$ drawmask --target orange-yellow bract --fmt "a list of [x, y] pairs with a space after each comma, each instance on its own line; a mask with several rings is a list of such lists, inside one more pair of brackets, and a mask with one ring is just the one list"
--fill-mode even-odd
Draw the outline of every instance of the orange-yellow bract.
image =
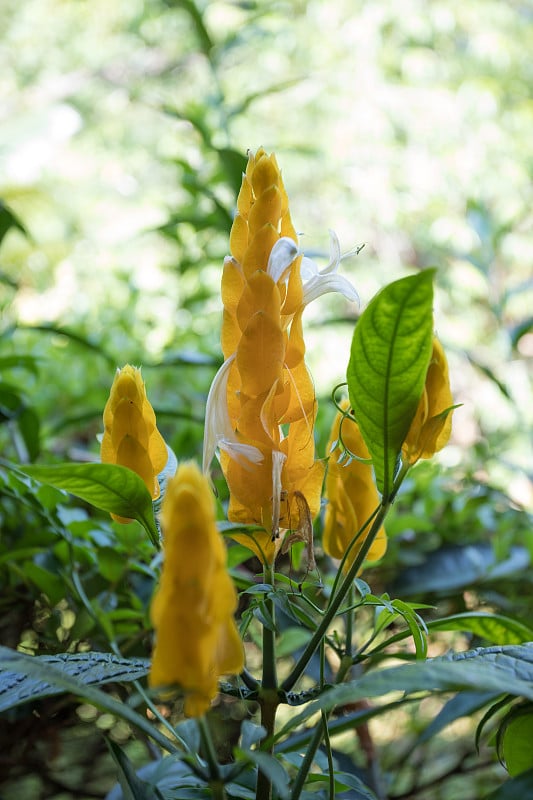
[[175, 476], [169, 479], [161, 510], [164, 552], [164, 561], [160, 583], [152, 602], [151, 617], [156, 633], [156, 640], [149, 680], [151, 687], [163, 687], [177, 684], [185, 692], [185, 714], [198, 717], [206, 711], [217, 692], [217, 683], [220, 675], [241, 673], [244, 665], [243, 647], [233, 617], [237, 604], [236, 590], [226, 569], [226, 549], [216, 525], [214, 502], [209, 483], [195, 463], [187, 462], [180, 465]]
[[[334, 419], [327, 451], [330, 455], [326, 480], [326, 506], [323, 536], [323, 548], [333, 558], [342, 559], [352, 540], [363, 525], [378, 507], [381, 501], [373, 479], [372, 469], [370, 464], [353, 459], [348, 463], [337, 463], [344, 450], [339, 437], [350, 452], [363, 459], [369, 459], [370, 455], [356, 422], [349, 416], [343, 420], [343, 415], [340, 411]], [[387, 545], [385, 530], [381, 527], [366, 556], [367, 560], [377, 560], [384, 555]], [[362, 546], [370, 529], [370, 524], [354, 543], [344, 564], [344, 571], [348, 570]], [[343, 410], [347, 410], [349, 405], [346, 400], [342, 405]]]
[[[165, 441], [157, 429], [154, 411], [148, 400], [140, 369], [127, 365], [117, 370], [103, 414], [104, 432], [101, 444], [101, 461], [105, 463], [118, 464], [129, 468], [141, 476], [153, 500], [159, 498], [160, 490], [157, 476], [165, 468], [168, 456]], [[119, 521], [128, 522], [129, 520], [111, 515]]]
[[452, 412], [444, 413], [454, 405], [450, 387], [447, 359], [442, 346], [436, 337], [434, 337], [432, 354], [426, 377], [425, 387], [414, 418], [402, 448], [402, 457], [408, 464], [413, 464], [420, 459], [430, 458], [447, 444], [451, 433], [452, 421]]

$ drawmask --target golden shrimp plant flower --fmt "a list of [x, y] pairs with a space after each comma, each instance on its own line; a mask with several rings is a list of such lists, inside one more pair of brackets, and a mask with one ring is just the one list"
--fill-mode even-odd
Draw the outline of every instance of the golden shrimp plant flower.
[[287, 196], [275, 157], [261, 149], [250, 155], [237, 202], [237, 211], [230, 234], [230, 255], [225, 259], [221, 287], [224, 308], [221, 338], [224, 362], [213, 382], [207, 401], [204, 446], [204, 471], [208, 472], [215, 450], [219, 450], [222, 469], [230, 491], [228, 516], [231, 521], [258, 524], [266, 530], [252, 541], [246, 536], [235, 537], [248, 546], [266, 563], [272, 562], [280, 545], [279, 530], [298, 529], [303, 497], [312, 516], [318, 514], [324, 470], [323, 463], [315, 459], [314, 430], [317, 407], [313, 383], [305, 362], [302, 316], [306, 304], [327, 291], [340, 291], [352, 301], [358, 298], [351, 284], [336, 272], [341, 259], [336, 237], [332, 235], [332, 257], [328, 266], [321, 272], [311, 260], [303, 257], [290, 216]]
[[[130, 365], [117, 370], [103, 414], [104, 432], [101, 443], [101, 459], [103, 463], [117, 464], [130, 468], [142, 478], [153, 500], [159, 497], [160, 489], [157, 477], [166, 465], [168, 456], [166, 444], [157, 428], [155, 414], [146, 394], [145, 386], [140, 369]], [[113, 515], [118, 521], [130, 521]]]
[[[372, 468], [369, 462], [370, 455], [356, 422], [351, 416], [344, 413], [350, 407], [346, 400], [334, 419], [327, 451], [329, 457], [325, 491], [326, 504], [323, 535], [323, 546], [326, 553], [337, 559], [342, 559], [349, 548], [349, 553], [343, 568], [346, 573], [360, 550], [370, 529], [370, 524], [361, 531], [350, 548], [351, 543], [366, 522], [377, 509], [381, 501], [374, 482]], [[385, 528], [381, 526], [366, 556], [367, 560], [374, 561], [380, 559], [386, 551], [387, 543]], [[357, 458], [338, 461], [346, 449]]]
[[177, 684], [185, 692], [185, 713], [189, 716], [200, 716], [208, 709], [217, 692], [220, 675], [241, 673], [244, 665], [244, 651], [233, 616], [237, 603], [237, 593], [226, 568], [226, 549], [216, 525], [214, 500], [208, 480], [194, 462], [184, 462], [179, 467], [175, 476], [169, 479], [161, 508], [161, 522], [163, 534], [164, 560], [160, 583], [151, 605], [151, 618], [157, 635], [149, 678], [151, 687], [166, 687]]
[[420, 459], [430, 458], [444, 447], [450, 438], [452, 423], [453, 398], [451, 393], [447, 360], [443, 349], [438, 339], [434, 336], [432, 353], [426, 377], [425, 386], [407, 436], [402, 447], [402, 458], [409, 464], [413, 464]]

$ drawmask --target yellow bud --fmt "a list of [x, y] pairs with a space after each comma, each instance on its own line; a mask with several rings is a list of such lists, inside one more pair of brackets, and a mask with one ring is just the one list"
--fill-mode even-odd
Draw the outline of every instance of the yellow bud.
[[430, 458], [447, 444], [451, 433], [452, 421], [452, 412], [444, 413], [454, 405], [450, 387], [447, 359], [441, 344], [435, 336], [433, 343], [433, 350], [426, 377], [425, 387], [414, 418], [402, 448], [403, 459], [412, 465], [421, 458], [426, 459]]
[[185, 692], [185, 714], [198, 717], [206, 711], [217, 692], [218, 678], [223, 674], [236, 674], [242, 671], [244, 664], [243, 648], [233, 617], [237, 604], [237, 593], [226, 568], [226, 552], [222, 538], [216, 526], [214, 500], [207, 480], [192, 461], [180, 465], [175, 476], [169, 480], [162, 506], [161, 516], [164, 550], [164, 561], [160, 583], [152, 602], [151, 615], [156, 634], [156, 640], [149, 680], [151, 687], [177, 685]]
[[[362, 526], [380, 504], [380, 498], [374, 483], [371, 465], [354, 459], [348, 463], [337, 463], [343, 451], [339, 438], [342, 432], [342, 440], [346, 448], [362, 459], [370, 459], [369, 453], [357, 425], [353, 419], [349, 417], [342, 422], [344, 416], [339, 412], [334, 420], [327, 451], [330, 455], [327, 474], [325, 495], [327, 500], [323, 536], [323, 546], [326, 553], [337, 559], [342, 559], [352, 541]], [[373, 542], [367, 555], [367, 560], [378, 560], [384, 555], [387, 545], [385, 530], [382, 526]], [[351, 548], [343, 570], [348, 570], [362, 546], [370, 529], [369, 525], [359, 536]], [[346, 400], [342, 408], [346, 409], [350, 406]], [[334, 443], [337, 443], [331, 453]]]
[[[117, 370], [103, 414], [104, 432], [101, 444], [101, 462], [106, 463], [117, 464], [130, 468], [142, 478], [152, 498], [156, 500], [160, 492], [157, 476], [165, 467], [168, 457], [166, 445], [156, 426], [155, 414], [148, 400], [140, 369], [129, 365]], [[126, 522], [130, 520], [113, 516], [116, 520]]]

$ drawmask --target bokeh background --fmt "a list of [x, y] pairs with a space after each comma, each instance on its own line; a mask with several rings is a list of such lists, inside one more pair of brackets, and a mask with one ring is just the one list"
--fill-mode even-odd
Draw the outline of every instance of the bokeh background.
[[[437, 266], [435, 314], [437, 331], [448, 353], [457, 409], [452, 442], [433, 464], [416, 468], [389, 526], [390, 548], [377, 579], [383, 586], [474, 607], [498, 608], [525, 619], [532, 611], [530, 568], [533, 540], [528, 512], [532, 506], [533, 211], [533, 5], [530, 0], [321, 0], [276, 2], [185, 0], [2, 0], [0, 24], [0, 345], [3, 362], [0, 443], [4, 457], [17, 461], [97, 459], [102, 410], [116, 366], [130, 362], [141, 366], [162, 431], [180, 457], [199, 457], [206, 393], [220, 359], [220, 273], [247, 149], [276, 152], [290, 199], [292, 216], [306, 254], [327, 259], [330, 228], [337, 232], [343, 251], [365, 244], [360, 254], [343, 261], [341, 268], [358, 289], [362, 309], [383, 284], [425, 267]], [[304, 320], [309, 361], [321, 403], [316, 436], [323, 453], [332, 416], [331, 389], [344, 379], [357, 307], [330, 295], [308, 307]], [[472, 548], [460, 571], [445, 558], [450, 548]], [[8, 513], [3, 514], [4, 532], [11, 532]]]

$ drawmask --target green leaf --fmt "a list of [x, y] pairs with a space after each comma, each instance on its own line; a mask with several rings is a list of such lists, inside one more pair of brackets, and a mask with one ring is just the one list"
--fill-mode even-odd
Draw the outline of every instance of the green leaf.
[[39, 481], [67, 491], [94, 506], [115, 515], [138, 520], [148, 533], [153, 544], [159, 548], [159, 537], [153, 512], [152, 499], [142, 479], [133, 471], [123, 466], [108, 464], [82, 464], [64, 463], [54, 465], [25, 467], [22, 472]]
[[502, 752], [509, 774], [513, 777], [533, 768], [533, 750], [531, 744], [533, 740], [533, 711], [529, 704], [526, 708], [514, 709], [510, 712], [511, 718], [504, 722], [503, 743]]
[[423, 662], [417, 662], [367, 673], [359, 680], [334, 687], [306, 707], [304, 711], [292, 718], [276, 736], [282, 737], [320, 710], [328, 711], [337, 706], [342, 706], [365, 698], [378, 697], [398, 690], [406, 695], [422, 692], [454, 692], [467, 690], [500, 694], [504, 693], [533, 700], [533, 644], [524, 645], [481, 648]]
[[107, 745], [118, 768], [118, 778], [123, 794], [124, 800], [163, 800], [163, 796], [156, 786], [151, 786], [136, 775], [134, 768], [127, 756], [117, 744], [106, 738]]
[[28, 237], [28, 232], [18, 217], [0, 200], [0, 243], [2, 242], [5, 236], [10, 229], [14, 229], [20, 231], [24, 236]]
[[361, 316], [354, 331], [347, 374], [350, 401], [362, 434], [372, 458], [378, 487], [384, 498], [389, 499], [402, 445], [407, 434], [422, 394], [432, 349], [433, 327], [433, 270], [427, 270], [391, 283], [375, 296]]
[[523, 623], [500, 614], [492, 614], [481, 612], [466, 612], [446, 618], [429, 622], [427, 627], [431, 630], [454, 630], [467, 631], [485, 639], [492, 644], [500, 645], [519, 644], [529, 641], [533, 641], [533, 629]]

